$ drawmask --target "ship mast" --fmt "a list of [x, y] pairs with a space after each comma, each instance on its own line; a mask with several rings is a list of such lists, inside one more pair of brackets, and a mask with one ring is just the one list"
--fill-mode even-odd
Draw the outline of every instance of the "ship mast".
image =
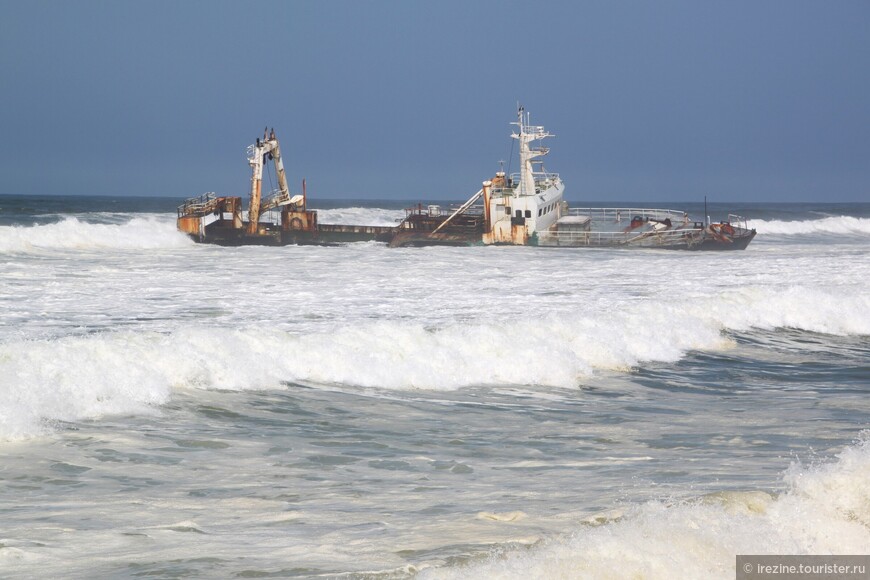
[[518, 110], [518, 122], [512, 123], [519, 127], [518, 133], [512, 133], [511, 137], [519, 141], [520, 168], [520, 178], [518, 187], [514, 191], [514, 197], [535, 195], [536, 191], [533, 164], [534, 160], [547, 154], [550, 150], [545, 147], [531, 148], [530, 144], [534, 141], [553, 136], [545, 131], [544, 126], [531, 126], [529, 113], [524, 111], [524, 107], [520, 106]]

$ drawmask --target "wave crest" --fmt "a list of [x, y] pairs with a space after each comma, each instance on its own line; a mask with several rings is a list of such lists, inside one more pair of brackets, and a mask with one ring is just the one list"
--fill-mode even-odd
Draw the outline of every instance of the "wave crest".
[[348, 207], [346, 208], [324, 209], [318, 209], [318, 222], [326, 224], [343, 224], [373, 226], [395, 226], [406, 217], [404, 210], [396, 210], [381, 208]]
[[571, 535], [541, 542], [530, 549], [495, 552], [484, 560], [469, 565], [427, 569], [418, 576], [424, 579], [496, 578], [506, 579], [555, 578], [734, 578], [735, 554], [864, 554], [870, 542], [870, 432], [863, 432], [860, 440], [839, 454], [836, 462], [808, 467], [798, 464], [792, 465], [784, 479], [788, 490], [777, 497], [760, 492], [729, 492], [672, 505], [662, 502], [651, 502], [628, 508], [617, 520], [607, 519], [600, 525], [585, 525]]
[[99, 249], [153, 249], [181, 247], [192, 243], [187, 237], [177, 231], [174, 221], [152, 217], [135, 217], [124, 223], [119, 224], [93, 223], [82, 221], [75, 217], [68, 217], [56, 223], [30, 226], [0, 226], [0, 253], [26, 253], [36, 251], [62, 249], [78, 250]]
[[522, 321], [482, 322], [431, 329], [420, 323], [383, 322], [354, 325], [303, 335], [276, 330], [184, 327], [169, 333], [143, 332], [118, 332], [41, 341], [24, 341], [0, 345], [0, 375], [8, 378], [0, 388], [0, 437], [22, 437], [40, 431], [43, 420], [77, 420], [115, 413], [138, 412], [150, 406], [164, 404], [174, 388], [236, 389], [276, 389], [289, 382], [395, 389], [453, 390], [473, 386], [527, 385], [573, 388], [598, 370], [626, 370], [646, 362], [675, 362], [692, 350], [716, 350], [731, 344], [721, 330], [788, 327], [840, 335], [870, 334], [870, 297], [860, 294], [831, 296], [817, 290], [796, 288], [774, 293], [746, 290], [689, 302], [645, 303], [618, 312], [553, 316]]
[[802, 220], [790, 221], [753, 219], [748, 221], [749, 227], [754, 228], [761, 234], [770, 234], [787, 236], [813, 234], [858, 235], [863, 236], [870, 235], [870, 218], [860, 218], [848, 216], [836, 216], [813, 220]]

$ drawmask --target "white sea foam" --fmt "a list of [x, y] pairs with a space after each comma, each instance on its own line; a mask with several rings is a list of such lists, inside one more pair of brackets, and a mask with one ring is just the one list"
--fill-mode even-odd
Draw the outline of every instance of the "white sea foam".
[[819, 291], [795, 288], [783, 292], [740, 290], [701, 300], [644, 303], [616, 312], [546, 317], [542, 319], [454, 324], [432, 329], [416, 322], [359, 322], [337, 329], [299, 334], [270, 329], [183, 328], [170, 332], [113, 332], [40, 341], [9, 342], [0, 346], [0, 437], [17, 438], [39, 432], [46, 421], [88, 419], [108, 414], [135, 413], [167, 401], [175, 387], [236, 390], [280, 388], [285, 381], [404, 390], [414, 389], [451, 390], [472, 386], [524, 385], [571, 388], [598, 370], [625, 370], [648, 361], [674, 362], [691, 350], [712, 350], [728, 347], [721, 330], [787, 327], [834, 334], [870, 334], [870, 298], [863, 294], [831, 296]]
[[[6, 377], [0, 389], [0, 437], [17, 438], [41, 431], [45, 421], [86, 419], [112, 414], [141, 412], [144, 406], [163, 404], [173, 389], [186, 387], [235, 390], [279, 388], [284, 381], [400, 389], [453, 389], [474, 385], [532, 384], [571, 387], [596, 368], [627, 367], [641, 360], [676, 360], [686, 348], [711, 348], [721, 341], [717, 331], [704, 327], [690, 333], [672, 330], [666, 338], [651, 329], [621, 336], [618, 327], [602, 328], [598, 320], [576, 321], [576, 327], [553, 319], [543, 323], [453, 326], [431, 331], [418, 324], [387, 322], [351, 326], [332, 332], [299, 336], [279, 331], [188, 328], [166, 334], [122, 332], [0, 345], [0, 376]], [[518, 343], [523, 345], [517, 353], [506, 346]]]
[[706, 299], [690, 307], [718, 322], [727, 330], [744, 331], [754, 328], [761, 329], [789, 328], [834, 335], [870, 335], [870, 295], [860, 289], [851, 292], [841, 291], [836, 293], [800, 286], [791, 286], [779, 291], [769, 289], [747, 288], [728, 292], [714, 298]]
[[151, 249], [179, 247], [192, 243], [182, 234], [177, 231], [173, 221], [152, 216], [146, 217], [134, 217], [124, 224], [88, 223], [71, 216], [55, 223], [30, 226], [0, 226], [0, 253], [25, 253], [33, 251], [70, 249], [77, 250], [100, 249]]
[[733, 578], [736, 554], [866, 554], [870, 548], [870, 437], [866, 431], [859, 442], [843, 451], [833, 463], [811, 466], [793, 464], [784, 477], [787, 491], [775, 497], [762, 492], [722, 493], [674, 505], [658, 501], [627, 508], [617, 519], [606, 519], [602, 525], [584, 525], [568, 536], [544, 541], [528, 549], [507, 549], [470, 564], [423, 570], [419, 577], [428, 579], [443, 578], [637, 578], [641, 579], [692, 578]]
[[397, 210], [377, 208], [349, 207], [347, 208], [325, 209], [318, 209], [318, 223], [331, 224], [359, 225], [382, 226], [395, 226], [406, 217], [404, 210]]
[[795, 235], [818, 234], [853, 235], [870, 236], [870, 218], [860, 218], [848, 216], [836, 216], [813, 220], [784, 221], [778, 220], [748, 220], [749, 227], [754, 228], [761, 234], [771, 234], [788, 236]]
[[[777, 486], [769, 458], [793, 449], [838, 445], [866, 415], [860, 373], [863, 338], [870, 335], [870, 307], [861, 234], [776, 237], [743, 253], [692, 253], [550, 250], [505, 247], [397, 249], [362, 243], [342, 247], [224, 248], [194, 245], [175, 234], [172, 214], [79, 215], [79, 225], [88, 234], [82, 249], [47, 239], [0, 253], [0, 439], [31, 439], [1, 443], [7, 477], [26, 498], [7, 523], [0, 560], [7, 574], [85, 575], [161, 574], [183, 566], [197, 576], [276, 574], [290, 562], [318, 574], [444, 566], [426, 573], [483, 577], [527, 570], [529, 576], [678, 577], [733, 577], [733, 553], [749, 547], [809, 549], [815, 533], [844, 537], [844, 551], [856, 536], [838, 513], [861, 514], [867, 505], [860, 453], [827, 469], [797, 467]], [[447, 565], [483, 546], [504, 545], [503, 556], [477, 562], [469, 571]], [[131, 219], [161, 222], [137, 241]], [[743, 484], [750, 492], [723, 491], [688, 503], [675, 500]], [[593, 505], [619, 507], [593, 522], [583, 523]], [[128, 236], [120, 244], [97, 237], [107, 230]], [[219, 390], [288, 389], [288, 393], [213, 392]], [[808, 516], [807, 533], [798, 530], [796, 511]], [[792, 491], [778, 496], [762, 491], [787, 484]], [[165, 233], [170, 239], [153, 252], [150, 243]], [[384, 506], [402, 505], [383, 521]], [[345, 466], [330, 463], [330, 456], [349, 458]], [[26, 228], [32, 238], [53, 229]], [[694, 348], [723, 356], [692, 356]], [[334, 220], [373, 223], [362, 216]], [[254, 495], [271, 498], [258, 507]]]

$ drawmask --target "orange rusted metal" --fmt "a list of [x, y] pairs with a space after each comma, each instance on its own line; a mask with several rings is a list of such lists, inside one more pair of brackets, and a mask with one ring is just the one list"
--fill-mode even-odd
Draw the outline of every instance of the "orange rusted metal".
[[184, 216], [177, 219], [177, 229], [189, 235], [197, 236], [201, 235], [201, 217]]
[[252, 186], [249, 210], [249, 215], [248, 234], [254, 234], [258, 232], [258, 226], [260, 209], [261, 193], [262, 180], [255, 177], [252, 180]]
[[491, 181], [484, 181], [482, 185], [484, 202], [484, 232], [487, 233], [491, 231], [492, 225], [490, 202], [491, 198], [491, 187], [494, 183]]
[[281, 229], [284, 231], [314, 231], [317, 227], [317, 212], [310, 210], [296, 210], [288, 206], [282, 207], [281, 218]]

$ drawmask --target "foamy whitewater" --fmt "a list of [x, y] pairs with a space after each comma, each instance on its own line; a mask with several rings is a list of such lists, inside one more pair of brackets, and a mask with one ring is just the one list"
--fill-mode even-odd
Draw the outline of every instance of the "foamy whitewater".
[[[190, 577], [327, 576], [404, 578], [734, 578], [735, 554], [870, 554], [870, 330], [870, 205], [755, 205], [742, 208], [759, 234], [746, 251], [721, 253], [492, 247], [389, 249], [373, 242], [334, 247], [224, 248], [195, 244], [175, 231], [173, 200], [0, 197], [0, 452], [2, 459], [0, 577]], [[320, 210], [322, 223], [393, 224], [404, 215], [402, 203], [336, 204]]]

